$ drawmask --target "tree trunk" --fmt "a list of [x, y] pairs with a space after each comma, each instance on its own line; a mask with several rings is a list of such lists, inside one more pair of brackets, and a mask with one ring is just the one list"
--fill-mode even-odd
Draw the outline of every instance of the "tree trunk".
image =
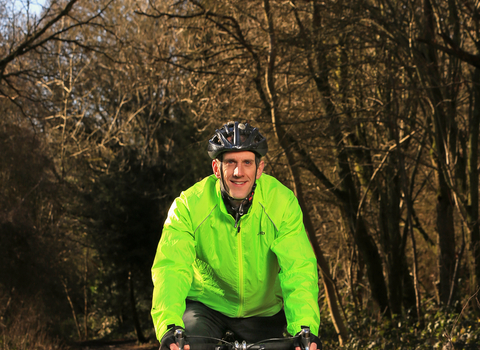
[[71, 309], [73, 318], [75, 323], [78, 336], [78, 339], [81, 340], [82, 338], [80, 327], [75, 310], [74, 306], [69, 294], [67, 285], [65, 280], [62, 278], [61, 280], [64, 287], [65, 292]]
[[134, 292], [134, 287], [132, 275], [131, 270], [128, 275], [130, 300], [132, 311], [132, 316], [134, 324], [135, 331], [137, 338], [138, 342], [143, 343], [147, 341], [142, 332], [138, 315], [136, 307], [136, 304]]
[[474, 98], [474, 108], [470, 120], [469, 146], [470, 152], [468, 162], [469, 187], [470, 193], [467, 214], [467, 219], [470, 232], [471, 246], [472, 254], [474, 261], [474, 265], [475, 289], [472, 294], [480, 288], [480, 241], [479, 218], [479, 175], [478, 168], [480, 120], [480, 68], [475, 68], [473, 80]]
[[359, 210], [359, 202], [347, 153], [345, 149], [345, 142], [337, 114], [336, 108], [331, 98], [333, 94], [330, 88], [327, 68], [325, 64], [327, 62], [326, 51], [323, 47], [320, 36], [322, 20], [321, 16], [322, 6], [319, 2], [313, 1], [312, 33], [310, 37], [314, 38], [310, 44], [311, 50], [311, 56], [308, 60], [308, 64], [327, 115], [330, 119], [331, 137], [336, 149], [337, 166], [339, 177], [342, 181], [339, 187], [344, 190], [335, 192], [342, 204], [343, 214], [348, 222], [350, 231], [367, 267], [367, 274], [373, 298], [377, 303], [382, 313], [387, 317], [391, 315], [386, 284], [383, 272], [383, 263], [376, 244], [366, 228], [364, 220]]
[[304, 200], [303, 189], [298, 168], [294, 165], [295, 161], [294, 156], [290, 147], [283, 136], [285, 132], [279, 123], [279, 118], [272, 113], [272, 121], [274, 126], [276, 138], [280, 141], [282, 148], [285, 152], [294, 183], [294, 190], [300, 205], [303, 213], [306, 230], [315, 253], [320, 270], [330, 312], [332, 317], [332, 321], [339, 337], [339, 342], [342, 346], [348, 338], [348, 331], [343, 321], [338, 307], [338, 303], [336, 293], [336, 289], [329, 267], [322, 250], [316, 239], [315, 230], [310, 213]]
[[88, 278], [88, 248], [85, 248], [84, 267], [84, 339], [88, 341], [88, 288], [87, 284]]
[[[455, 238], [453, 214], [454, 205], [451, 190], [448, 183], [449, 152], [449, 146], [455, 147], [447, 137], [455, 123], [453, 114], [447, 115], [443, 107], [444, 101], [441, 85], [441, 78], [438, 68], [437, 50], [428, 44], [424, 52], [424, 60], [423, 65], [426, 69], [420, 70], [424, 80], [427, 85], [433, 108], [434, 140], [434, 152], [433, 159], [436, 166], [436, 173], [438, 189], [436, 208], [436, 227], [438, 235], [438, 245], [439, 249], [437, 262], [439, 274], [438, 290], [441, 303], [447, 304], [449, 300], [455, 265]], [[424, 0], [424, 33], [426, 42], [433, 42], [435, 38], [435, 19], [433, 9], [430, 0]]]
[[[338, 306], [335, 282], [333, 281], [328, 264], [319, 245], [315, 233], [315, 229], [306, 203], [304, 199], [302, 183], [301, 184], [298, 168], [292, 165], [294, 160], [290, 147], [286, 146], [288, 148], [283, 148], [287, 155], [289, 166], [291, 169], [295, 185], [296, 195], [302, 210], [304, 217], [304, 222], [306, 230], [315, 253], [320, 270], [329, 308], [334, 326], [339, 337], [340, 347], [348, 340], [348, 331], [342, 319]], [[277, 124], [276, 129], [278, 130], [279, 126]]]
[[[418, 262], [416, 244], [413, 228], [413, 205], [410, 193], [410, 188], [413, 187], [414, 177], [414, 173], [409, 181], [407, 174], [404, 155], [402, 147], [400, 143], [400, 132], [398, 128], [398, 122], [395, 117], [394, 131], [395, 141], [397, 146], [396, 151], [398, 162], [398, 170], [401, 181], [401, 190], [399, 189], [398, 193], [403, 192], [403, 198], [406, 204], [406, 220], [402, 243], [401, 246], [402, 253], [401, 254], [399, 264], [402, 268], [401, 274], [404, 276], [402, 288], [404, 294], [410, 290], [408, 288], [409, 284], [405, 285], [405, 281], [408, 277], [405, 250], [407, 235], [411, 238], [413, 258], [413, 281], [417, 319], [420, 324], [423, 324], [423, 317], [420, 290], [418, 276]], [[410, 298], [406, 298], [407, 302]]]
[[[268, 0], [264, 0], [264, 8], [268, 26], [270, 49], [270, 53], [268, 57], [268, 66], [266, 72], [266, 94], [259, 90], [260, 94], [267, 97], [263, 99], [266, 109], [270, 115], [274, 129], [275, 134], [282, 148], [285, 152], [294, 183], [294, 190], [304, 215], [304, 223], [319, 264], [326, 295], [333, 323], [338, 335], [340, 345], [344, 344], [348, 337], [348, 333], [340, 314], [338, 308], [334, 282], [330, 274], [329, 268], [322, 251], [316, 239], [314, 227], [307, 207], [304, 200], [302, 186], [298, 169], [295, 165], [295, 161], [291, 145], [289, 145], [285, 135], [285, 131], [281, 125], [276, 108], [276, 99], [274, 75], [276, 52], [275, 32], [273, 26], [273, 22], [272, 15], [270, 11], [270, 4]], [[257, 83], [257, 90], [260, 86]]]
[[437, 214], [436, 226], [438, 234], [438, 241], [439, 253], [438, 257], [439, 283], [439, 294], [441, 303], [447, 304], [450, 296], [451, 284], [453, 282], [453, 278], [455, 263], [455, 244], [453, 220], [453, 210], [452, 199], [449, 190], [446, 186], [445, 181], [441, 175], [439, 175], [440, 189], [440, 193], [437, 198]]

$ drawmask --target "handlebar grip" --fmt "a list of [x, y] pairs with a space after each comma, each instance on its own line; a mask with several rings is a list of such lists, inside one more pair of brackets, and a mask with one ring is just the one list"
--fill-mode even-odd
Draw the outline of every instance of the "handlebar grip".
[[180, 350], [183, 350], [185, 344], [185, 340], [184, 331], [180, 329], [176, 329], [178, 330], [175, 330], [174, 334], [177, 346], [178, 346]]
[[310, 340], [310, 329], [308, 328], [303, 328], [301, 332], [301, 342], [304, 350], [309, 350], [311, 341]]

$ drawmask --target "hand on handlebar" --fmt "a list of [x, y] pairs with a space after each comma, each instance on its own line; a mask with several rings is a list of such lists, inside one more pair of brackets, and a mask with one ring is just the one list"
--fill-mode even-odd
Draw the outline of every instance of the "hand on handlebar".
[[[308, 348], [311, 350], [317, 350], [317, 344], [315, 343], [311, 343], [310, 347]], [[296, 346], [295, 349], [296, 350], [303, 350], [300, 346]], [[318, 350], [320, 350], [319, 348]]]
[[[190, 346], [187, 341], [185, 330], [181, 327], [173, 325], [169, 325], [167, 333], [162, 337], [160, 350], [190, 350]], [[295, 335], [294, 339], [294, 350], [322, 350], [322, 346], [320, 338], [310, 333], [309, 327], [302, 327], [302, 330]], [[243, 342], [243, 348], [239, 344], [236, 340], [233, 348], [238, 350], [243, 349], [248, 349], [246, 342]]]
[[168, 326], [167, 331], [161, 340], [161, 344], [160, 349], [163, 350], [189, 350], [190, 348], [186, 340], [185, 330], [181, 326], [176, 326], [172, 324]]
[[[178, 344], [173, 343], [171, 344], [170, 345], [170, 350], [180, 350], [178, 346], [176, 345]], [[183, 348], [185, 350], [190, 350], [190, 345], [186, 344]]]
[[295, 350], [322, 350], [322, 344], [319, 337], [316, 336], [310, 332], [310, 328], [302, 325], [302, 330], [296, 334], [294, 342]]

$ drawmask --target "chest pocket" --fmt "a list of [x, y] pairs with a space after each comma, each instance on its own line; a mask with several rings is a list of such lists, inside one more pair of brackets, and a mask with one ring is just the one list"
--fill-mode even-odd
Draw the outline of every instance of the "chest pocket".
[[271, 248], [272, 245], [278, 235], [278, 231], [273, 223], [266, 214], [263, 212], [256, 220], [252, 220], [248, 228], [248, 232], [243, 232], [249, 237], [244, 241], [247, 245], [245, 248], [245, 254], [248, 254], [247, 260], [247, 264], [254, 264], [257, 271], [264, 271], [267, 265], [276, 264], [276, 257]]
[[254, 229], [256, 234], [256, 239], [258, 242], [258, 244], [264, 248], [269, 248], [278, 235], [277, 229], [273, 223], [268, 217], [268, 216], [263, 213], [260, 221], [260, 225]]

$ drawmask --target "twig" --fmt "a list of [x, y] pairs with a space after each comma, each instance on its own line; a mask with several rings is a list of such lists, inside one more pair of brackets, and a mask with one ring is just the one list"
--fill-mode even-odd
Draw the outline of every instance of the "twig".
[[[456, 327], [457, 324], [465, 309], [469, 303], [472, 298], [476, 297], [480, 290], [480, 286], [475, 293], [469, 298], [463, 307], [454, 324], [450, 333], [447, 331], [445, 331], [443, 335], [447, 338], [450, 343], [452, 341], [452, 337], [451, 335]], [[478, 304], [478, 298], [476, 298], [477, 302]]]

